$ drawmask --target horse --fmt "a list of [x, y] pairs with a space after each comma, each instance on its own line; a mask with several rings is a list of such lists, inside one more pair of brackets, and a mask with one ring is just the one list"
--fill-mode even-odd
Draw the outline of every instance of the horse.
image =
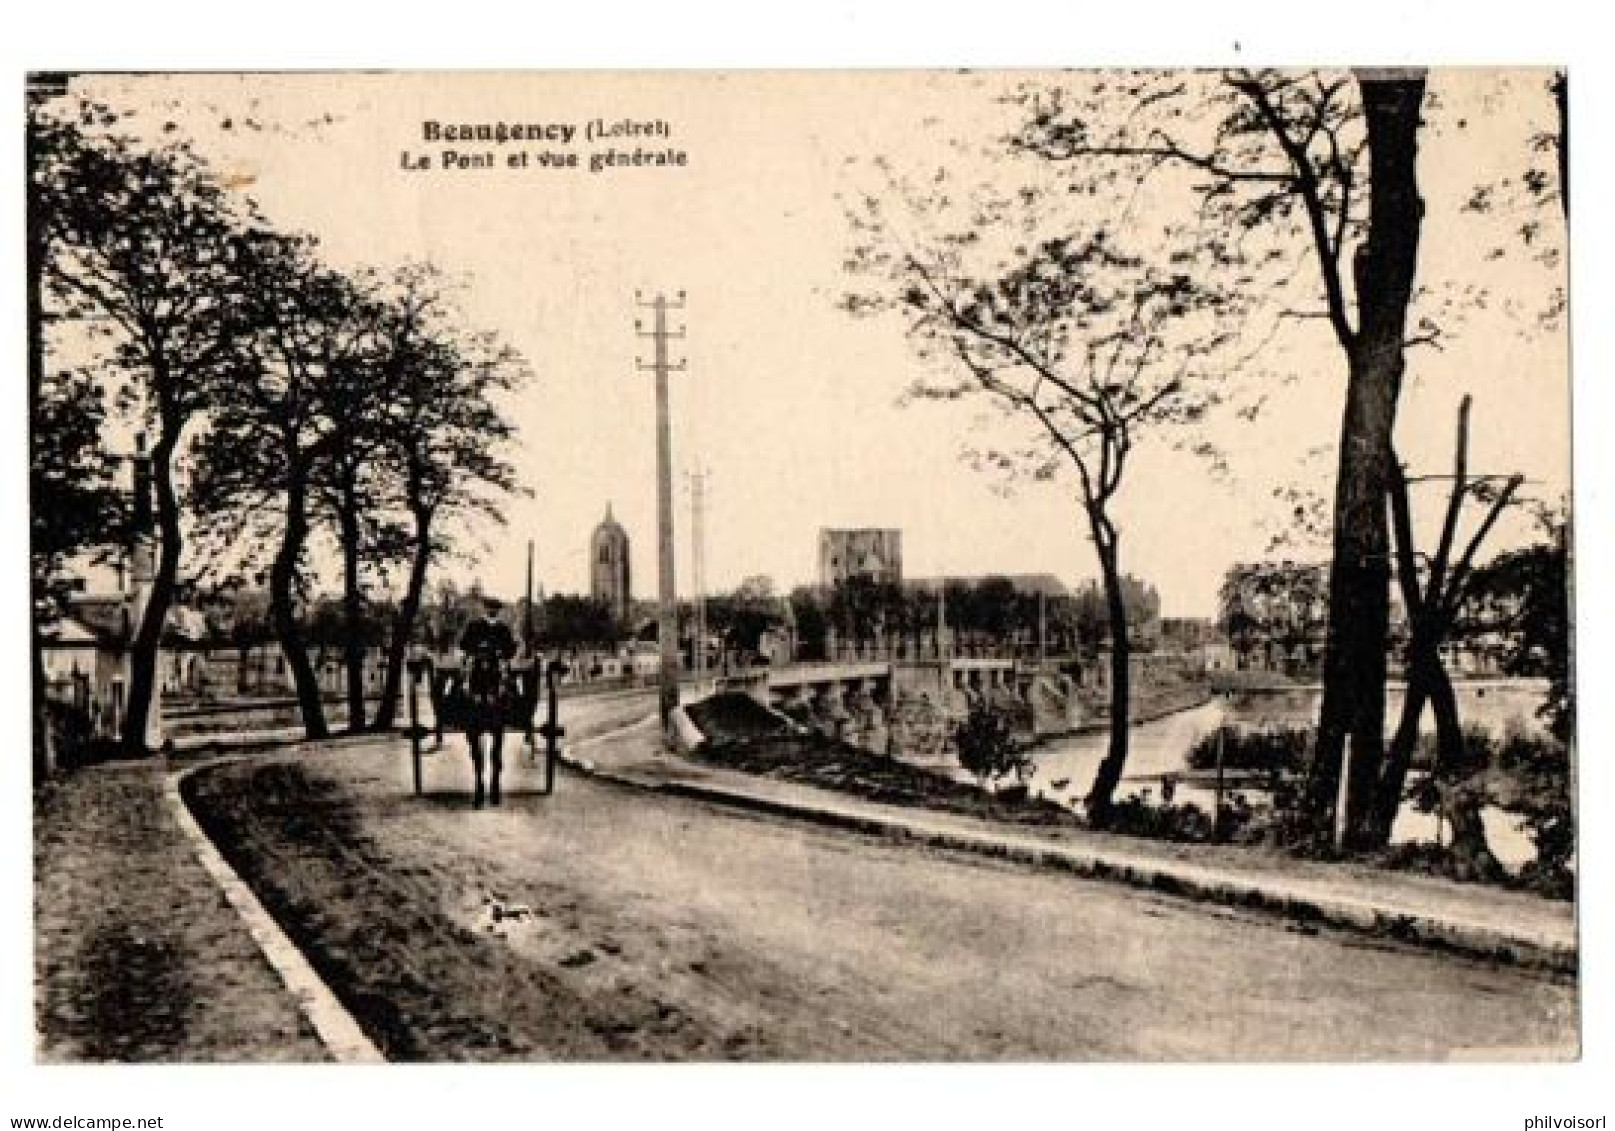
[[[491, 658], [470, 657], [464, 669], [447, 669], [433, 684], [434, 708], [443, 722], [466, 733], [475, 777], [472, 806], [481, 809], [485, 801], [496, 806], [502, 802], [503, 739], [507, 728], [529, 731], [538, 702], [536, 665], [507, 665]], [[485, 756], [482, 740], [485, 735], [491, 739]]]

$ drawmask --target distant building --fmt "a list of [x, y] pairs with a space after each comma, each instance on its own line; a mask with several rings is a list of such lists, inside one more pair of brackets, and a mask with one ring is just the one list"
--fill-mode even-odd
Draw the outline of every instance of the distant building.
[[1208, 617], [1161, 617], [1159, 623], [1160, 646], [1166, 651], [1193, 652], [1215, 643], [1223, 643], [1220, 633], [1213, 619]]
[[1163, 653], [1184, 655], [1198, 669], [1207, 672], [1230, 671], [1238, 666], [1238, 659], [1232, 647], [1211, 618], [1197, 617], [1161, 617], [1159, 624], [1159, 648]]
[[[122, 737], [131, 691], [131, 642], [145, 612], [154, 582], [158, 550], [150, 462], [142, 435], [136, 438], [136, 454], [132, 460], [132, 516], [129, 535], [116, 568], [117, 583], [113, 592], [89, 592], [85, 576], [80, 576], [62, 617], [41, 629], [42, 661], [46, 697], [72, 707], [86, 720], [93, 736], [111, 738]], [[160, 705], [163, 672], [159, 670], [151, 691], [146, 733], [142, 738], [153, 749], [161, 742]], [[174, 635], [178, 609], [170, 609], [163, 642]]]
[[625, 530], [614, 518], [609, 503], [605, 516], [593, 533], [590, 552], [591, 570], [591, 593], [594, 599], [605, 604], [620, 623], [629, 621], [632, 604], [629, 539]]
[[853, 577], [864, 577], [879, 583], [900, 585], [902, 581], [901, 531], [897, 529], [836, 529], [822, 528], [819, 534], [819, 584], [827, 589]]

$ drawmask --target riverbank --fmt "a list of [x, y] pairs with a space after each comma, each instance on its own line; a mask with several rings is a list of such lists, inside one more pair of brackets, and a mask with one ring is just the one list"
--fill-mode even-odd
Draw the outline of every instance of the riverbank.
[[[1210, 685], [1196, 682], [1145, 693], [1142, 702], [1132, 703], [1129, 713], [1129, 726], [1137, 726], [1152, 723], [1204, 706], [1216, 697]], [[1095, 713], [1101, 716], [1068, 731], [1057, 734], [1040, 736], [1034, 746], [1045, 743], [1078, 736], [1109, 733], [1110, 726], [1107, 709]]]
[[[824, 739], [760, 746], [744, 741], [720, 742], [702, 755], [717, 768], [823, 789], [868, 801], [981, 818], [1001, 824], [1085, 828], [1084, 802], [1107, 747], [1107, 728], [1089, 727], [1078, 733], [1049, 736], [1031, 746], [1033, 765], [1027, 776], [996, 795], [983, 790], [951, 758], [935, 762], [901, 757], [896, 761]], [[1185, 756], [1194, 743], [1245, 709], [1197, 685], [1178, 684], [1141, 707], [1141, 717], [1131, 731], [1128, 764], [1114, 798], [1118, 807], [1113, 832], [1133, 840], [1211, 846], [1218, 791], [1215, 772], [1194, 773]], [[1291, 854], [1267, 796], [1268, 774], [1225, 772], [1223, 798], [1233, 808], [1218, 837], [1282, 856]], [[1451, 878], [1443, 868], [1436, 817], [1408, 804], [1393, 827], [1391, 847], [1374, 860], [1360, 863], [1384, 874], [1409, 872]], [[1516, 815], [1489, 807], [1482, 815], [1489, 841], [1506, 874], [1487, 881], [1487, 886], [1569, 897], [1541, 884], [1522, 884], [1537, 846]]]
[[689, 757], [697, 764], [843, 793], [874, 802], [989, 819], [1012, 825], [1079, 826], [1082, 821], [1072, 810], [1056, 802], [1029, 796], [1023, 787], [994, 794], [941, 772], [897, 759], [881, 758], [845, 743], [813, 735], [782, 734], [735, 742], [705, 744]]
[[567, 752], [568, 764], [621, 784], [808, 821], [854, 832], [884, 835], [1243, 909], [1263, 910], [1292, 921], [1300, 931], [1334, 926], [1506, 962], [1547, 968], [1573, 977], [1578, 965], [1574, 905], [1520, 892], [1388, 870], [1367, 862], [1312, 859], [1267, 846], [1172, 842], [1092, 830], [1064, 807], [1047, 822], [1004, 820], [1013, 802], [1001, 797], [971, 813], [876, 800], [862, 793], [856, 776], [825, 776], [816, 784], [777, 770], [764, 774], [733, 768], [745, 759], [670, 757], [652, 720], [581, 744]]

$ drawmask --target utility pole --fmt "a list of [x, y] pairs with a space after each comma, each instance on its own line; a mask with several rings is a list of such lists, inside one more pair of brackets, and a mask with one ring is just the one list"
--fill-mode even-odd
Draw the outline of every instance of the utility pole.
[[679, 655], [677, 633], [672, 486], [672, 464], [668, 375], [673, 372], [685, 372], [687, 360], [670, 361], [668, 341], [685, 337], [685, 328], [669, 329], [667, 315], [669, 310], [683, 310], [686, 292], [679, 291], [676, 300], [670, 301], [661, 293], [648, 302], [636, 294], [636, 305], [654, 311], [653, 327], [647, 330], [637, 318], [635, 326], [637, 336], [653, 339], [655, 359], [650, 363], [635, 359], [638, 370], [654, 372], [657, 412], [658, 530], [659, 591], [660, 711], [664, 730], [679, 699]]
[[705, 513], [708, 472], [700, 467], [688, 473], [691, 496], [692, 577], [694, 589], [695, 644], [692, 650], [692, 660], [698, 686], [706, 676], [706, 653], [707, 627], [705, 597]]
[[536, 635], [534, 609], [534, 542], [530, 539], [527, 544], [527, 562], [525, 596], [523, 619], [523, 642], [529, 661], [533, 655]]
[[534, 609], [534, 567], [535, 547], [533, 539], [527, 541], [527, 561], [526, 582], [523, 615], [523, 640], [524, 658], [527, 665], [525, 690], [532, 703], [531, 709], [523, 710], [524, 726], [523, 747], [532, 755], [536, 755], [536, 743], [533, 722], [533, 714], [536, 710], [538, 697], [543, 692], [544, 666], [536, 653], [536, 633]]

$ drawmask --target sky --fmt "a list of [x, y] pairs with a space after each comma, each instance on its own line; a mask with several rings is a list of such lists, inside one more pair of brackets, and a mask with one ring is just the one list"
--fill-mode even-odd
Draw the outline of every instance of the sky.
[[[1003, 441], [1007, 424], [979, 403], [903, 404], [903, 391], [928, 370], [894, 321], [852, 319], [841, 308], [851, 239], [842, 201], [870, 185], [875, 156], [920, 173], [944, 161], [961, 177], [1011, 176], [1008, 165], [979, 155], [1014, 120], [996, 98], [1011, 76], [933, 72], [132, 75], [94, 79], [88, 86], [146, 131], [171, 117], [236, 190], [250, 195], [276, 227], [316, 234], [334, 266], [384, 268], [423, 258], [464, 279], [464, 314], [523, 353], [534, 379], [508, 407], [522, 439], [514, 461], [533, 496], [511, 502], [507, 527], [482, 531], [446, 575], [512, 595], [522, 587], [529, 538], [546, 591], [586, 590], [588, 536], [609, 505], [630, 535], [638, 597], [655, 578], [654, 388], [635, 363], [650, 347], [635, 335], [636, 293], [687, 291], [673, 399], [679, 588], [687, 592], [691, 561], [688, 472], [707, 471], [706, 576], [714, 591], [764, 573], [782, 587], [813, 580], [820, 527], [900, 527], [908, 576], [1051, 572], [1074, 584], [1097, 573], [1072, 481], [1008, 484], [961, 458], [968, 447]], [[1523, 165], [1528, 135], [1551, 120], [1541, 73], [1435, 72], [1431, 83], [1446, 129], [1426, 130], [1419, 169], [1426, 210], [1420, 282], [1479, 281], [1497, 296], [1440, 349], [1412, 354], [1397, 443], [1411, 466], [1432, 470], [1449, 463], [1454, 409], [1465, 391], [1475, 395], [1472, 465], [1526, 474], [1533, 494], [1556, 499], [1569, 485], [1569, 385], [1564, 327], [1540, 333], [1508, 306], [1537, 304], [1551, 275], [1486, 261], [1462, 203], [1475, 184]], [[1298, 483], [1328, 494], [1344, 384], [1344, 357], [1320, 326], [1295, 325], [1275, 356], [1288, 381], [1268, 380], [1258, 427], [1228, 413], [1206, 425], [1224, 452], [1223, 472], [1164, 437], [1141, 448], [1117, 505], [1124, 567], [1159, 587], [1167, 615], [1210, 615], [1227, 565], [1265, 555], [1286, 510], [1273, 490]], [[596, 121], [666, 121], [670, 136], [615, 142], [684, 152], [684, 166], [604, 169], [506, 168], [511, 150], [598, 150], [585, 142], [449, 145], [424, 141], [423, 123], [519, 122], [584, 127]], [[493, 150], [498, 168], [442, 169], [442, 149]], [[1519, 521], [1500, 531], [1499, 546], [1530, 533]], [[1299, 544], [1281, 552], [1316, 558], [1324, 548]], [[1541, 239], [1563, 243], [1553, 214]], [[405, 167], [425, 155], [432, 169]]]

